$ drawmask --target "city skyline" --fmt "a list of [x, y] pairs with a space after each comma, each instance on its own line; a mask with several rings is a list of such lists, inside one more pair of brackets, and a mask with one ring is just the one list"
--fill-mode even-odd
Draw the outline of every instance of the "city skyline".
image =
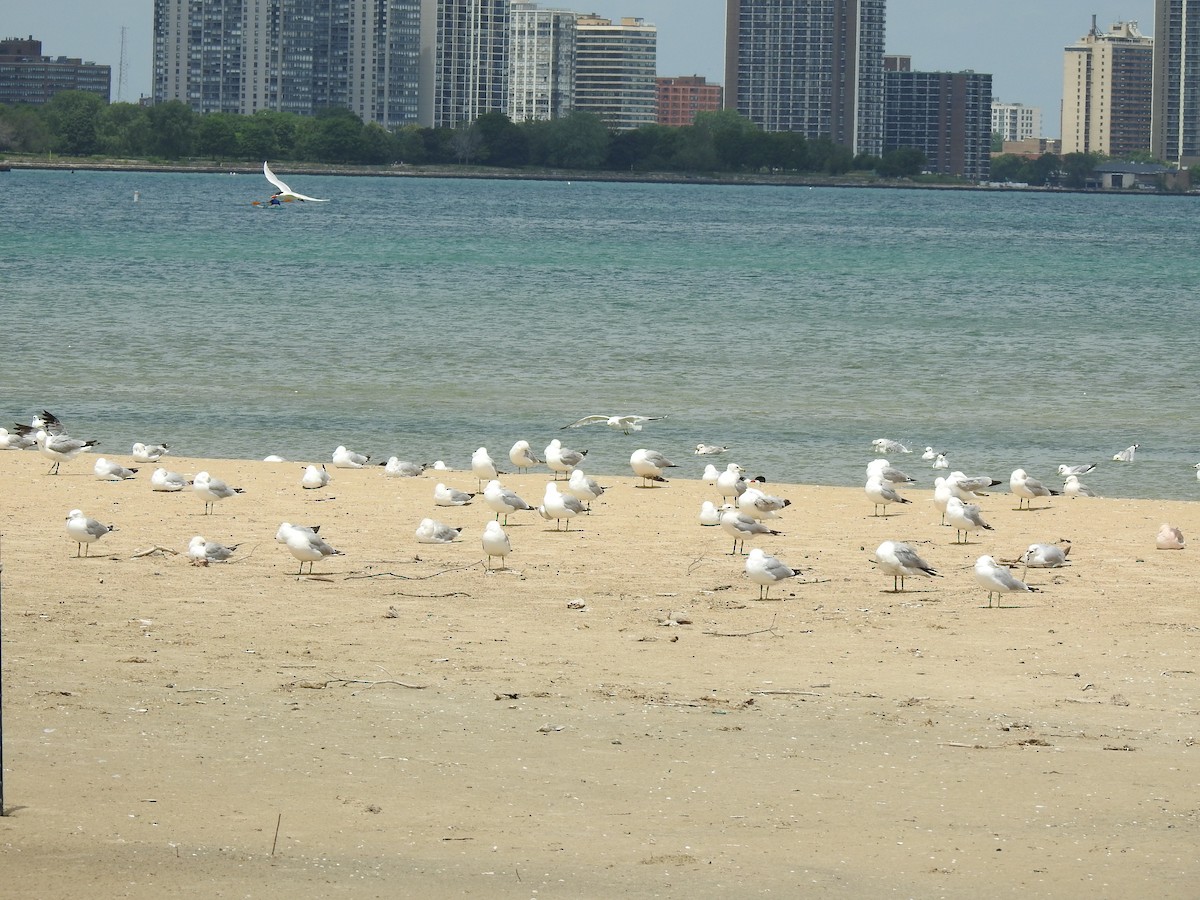
[[[977, 5], [955, 0], [888, 0], [886, 52], [912, 56], [914, 69], [925, 71], [960, 71], [968, 69], [993, 75], [993, 95], [1000, 100], [1041, 107], [1046, 137], [1059, 137], [1063, 49], [1087, 33], [1094, 13], [1102, 29], [1117, 21], [1137, 21], [1143, 34], [1153, 34], [1155, 0], [1061, 0], [1049, 7], [1041, 0], [1009, 0], [1001, 12], [986, 14]], [[112, 100], [118, 100], [121, 27], [127, 27], [126, 54], [129, 69], [121, 98], [129, 102], [152, 93], [153, 0], [54, 0], [36, 5], [20, 0], [0, 0], [0, 37], [29, 37], [42, 40], [45, 55], [78, 57], [112, 67]], [[658, 26], [658, 74], [668, 76], [697, 74], [724, 86], [725, 0], [587, 0], [583, 2], [543, 2], [542, 8], [566, 8], [619, 20], [634, 15]]]

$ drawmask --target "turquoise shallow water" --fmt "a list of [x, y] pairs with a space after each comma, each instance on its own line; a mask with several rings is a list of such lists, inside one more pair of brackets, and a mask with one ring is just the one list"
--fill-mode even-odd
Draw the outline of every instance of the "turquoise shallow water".
[[[333, 202], [256, 210], [249, 201], [268, 197], [266, 181], [252, 176], [17, 171], [0, 176], [0, 313], [7, 351], [0, 355], [0, 416], [25, 421], [44, 405], [112, 454], [138, 440], [167, 440], [181, 455], [325, 459], [339, 442], [375, 454], [467, 466], [471, 451], [485, 444], [499, 460], [519, 437], [539, 450], [554, 436], [590, 450], [589, 471], [625, 474], [630, 451], [646, 445], [678, 458], [681, 476], [697, 477], [704, 463], [689, 452], [698, 441], [732, 444], [735, 459], [772, 480], [858, 485], [875, 436], [946, 449], [953, 467], [1005, 478], [1017, 465], [1050, 482], [1059, 463], [1102, 462], [1085, 481], [1106, 496], [1200, 497], [1193, 464], [1200, 460], [1195, 290], [1200, 281], [1196, 199], [1042, 194], [319, 177], [280, 175], [297, 189]], [[557, 426], [596, 412], [668, 415], [636, 437], [594, 429], [560, 433]], [[894, 460], [928, 486], [935, 473], [915, 456]], [[1106, 462], [1134, 441], [1142, 444], [1133, 466]]]

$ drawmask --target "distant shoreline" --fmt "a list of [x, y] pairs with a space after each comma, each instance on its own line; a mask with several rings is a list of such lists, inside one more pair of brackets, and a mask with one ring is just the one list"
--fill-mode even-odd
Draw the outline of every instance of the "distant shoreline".
[[[1055, 187], [904, 181], [886, 181], [828, 177], [769, 175], [685, 175], [674, 173], [627, 173], [557, 170], [515, 170], [496, 168], [392, 165], [387, 166], [331, 165], [299, 164], [292, 166], [281, 163], [275, 167], [291, 175], [330, 175], [352, 177], [436, 178], [523, 181], [584, 181], [613, 183], [747, 186], [856, 188], [862, 189], [962, 191], [1151, 196], [1184, 196], [1188, 195], [1129, 189], [1075, 189]], [[132, 160], [110, 161], [55, 161], [25, 158], [0, 159], [0, 167], [23, 170], [222, 174], [262, 175], [258, 165], [239, 162], [226, 165], [212, 164], [156, 163]]]

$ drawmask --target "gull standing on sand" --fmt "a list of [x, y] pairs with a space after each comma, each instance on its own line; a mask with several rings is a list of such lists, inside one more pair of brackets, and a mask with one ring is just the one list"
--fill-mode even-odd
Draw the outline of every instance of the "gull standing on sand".
[[496, 520], [502, 513], [505, 518], [504, 522], [506, 526], [508, 515], [513, 512], [531, 510], [535, 508], [511, 490], [505, 487], [497, 480], [493, 479], [487, 485], [483, 492], [484, 500], [487, 505], [496, 512]]
[[588, 415], [559, 429], [563, 430], [569, 428], [577, 428], [593, 424], [604, 424], [613, 429], [621, 431], [626, 434], [641, 431], [644, 424], [666, 418], [665, 416], [615, 415], [611, 416], [601, 415]]
[[745, 538], [756, 535], [769, 535], [778, 536], [782, 533], [743, 513], [730, 506], [725, 506], [721, 508], [720, 526], [734, 538], [733, 548], [729, 555], [735, 555], [738, 551], [739, 542], [741, 545], [741, 552], [745, 553]]
[[986, 496], [985, 490], [990, 487], [999, 486], [1002, 482], [989, 476], [968, 476], [957, 470], [947, 475], [947, 481], [951, 486], [953, 494], [966, 502]]
[[392, 455], [383, 466], [385, 477], [417, 477], [424, 473], [425, 465], [402, 460]]
[[544, 462], [534, 455], [527, 440], [517, 440], [509, 451], [510, 463], [521, 472], [525, 471], [534, 466]]
[[886, 515], [886, 506], [891, 503], [908, 504], [912, 502], [904, 498], [881, 478], [877, 476], [872, 476], [867, 481], [864, 488], [866, 495], [874, 504], [873, 516], [879, 516], [879, 507], [883, 505]]
[[1112, 457], [1113, 461], [1130, 462], [1134, 461], [1135, 454], [1140, 445], [1136, 443], [1119, 452]]
[[275, 175], [269, 167], [265, 160], [263, 166], [264, 176], [277, 190], [275, 197], [284, 202], [298, 201], [303, 202], [329, 202], [328, 199], [314, 198], [295, 192]]
[[592, 501], [599, 498], [607, 489], [589, 476], [581, 469], [577, 469], [572, 472], [567, 485], [567, 492], [588, 505], [586, 510], [590, 512], [590, 505]]
[[997, 608], [1002, 607], [1001, 598], [1003, 593], [1020, 592], [1033, 592], [1034, 589], [1014, 577], [1007, 568], [997, 563], [991, 555], [985, 555], [978, 558], [974, 566], [975, 577], [980, 586], [988, 591], [988, 605], [991, 609], [993, 595], [995, 595]]
[[121, 481], [133, 478], [138, 470], [125, 467], [100, 456], [96, 461], [93, 469], [96, 479], [106, 481]]
[[324, 465], [308, 465], [304, 470], [301, 483], [303, 489], [313, 490], [322, 488], [329, 484], [331, 477]]
[[[710, 484], [715, 484], [720, 474], [720, 472], [714, 464], [708, 463], [705, 468], [701, 479]], [[1200, 474], [1198, 474], [1198, 478], [1200, 478]]]
[[318, 533], [321, 526], [308, 526], [294, 525], [288, 522], [284, 522], [280, 524], [275, 537], [275, 540], [280, 543], [286, 544], [289, 538], [293, 533], [298, 531], [314, 535]]
[[155, 469], [150, 478], [151, 490], [157, 492], [177, 492], [182, 490], [188, 482], [181, 474], [166, 470], [163, 466]]
[[501, 561], [501, 566], [505, 568], [505, 558], [511, 551], [511, 544], [509, 538], [497, 521], [486, 523], [481, 539], [483, 550], [487, 556], [485, 568], [490, 570], [492, 557], [499, 557]]
[[347, 449], [344, 445], [340, 445], [332, 452], [332, 461], [335, 467], [359, 469], [364, 467], [371, 457]]
[[234, 488], [229, 486], [223, 481], [212, 478], [206, 470], [195, 474], [193, 481], [193, 490], [205, 499], [205, 515], [211, 514], [215, 509], [216, 502], [244, 492], [242, 488]]
[[694, 452], [695, 455], [718, 455], [728, 452], [730, 448], [724, 445], [710, 445], [702, 443], [696, 445]]
[[883, 454], [900, 453], [907, 454], [912, 452], [908, 447], [897, 441], [885, 438], [880, 438], [872, 441], [872, 446], [875, 452]]
[[1185, 541], [1181, 529], [1168, 523], [1163, 523], [1156, 537], [1156, 549], [1163, 550], [1182, 550], [1185, 546]]
[[133, 444], [131, 454], [135, 462], [142, 463], [147, 463], [158, 462], [162, 457], [168, 453], [168, 445], [164, 443], [160, 444], [147, 444], [139, 442]]
[[934, 482], [935, 486], [932, 497], [932, 501], [936, 508], [941, 514], [941, 524], [945, 525], [946, 510], [949, 499], [955, 495], [953, 487], [949, 481], [942, 477], [937, 477]]
[[1064, 484], [1063, 491], [1063, 495], [1071, 497], [1094, 497], [1098, 496], [1093, 490], [1079, 480], [1079, 476], [1073, 474], [1066, 476]]
[[84, 548], [109, 533], [118, 530], [115, 525], [105, 525], [93, 519], [87, 518], [80, 509], [72, 509], [66, 519], [66, 529], [69, 537], [77, 543], [77, 557], [82, 555], [89, 556], [91, 552], [83, 553]]
[[99, 444], [99, 440], [83, 440], [75, 439], [64, 433], [54, 434], [40, 429], [36, 434], [38, 450], [45, 456], [54, 461], [49, 474], [59, 474], [59, 468], [62, 462], [71, 460], [87, 449]]
[[1036, 479], [1032, 478], [1024, 469], [1015, 469], [1010, 478], [1010, 489], [1018, 498], [1018, 510], [1022, 508], [1023, 502], [1028, 504], [1025, 508], [1031, 509], [1031, 500], [1037, 497], [1059, 496], [1060, 492], [1049, 488]]
[[19, 432], [11, 433], [6, 429], [0, 427], [0, 450], [22, 450], [32, 448], [37, 446], [37, 439], [31, 434]]
[[960, 544], [969, 543], [969, 535], [971, 531], [994, 530], [982, 517], [980, 507], [975, 504], [967, 504], [956, 497], [952, 497], [947, 501], [946, 516], [950, 525], [956, 528], [956, 543]]
[[313, 564], [329, 556], [345, 554], [341, 551], [337, 550], [331, 546], [314, 531], [306, 530], [294, 526], [287, 532], [286, 545], [289, 551], [300, 563], [298, 575], [303, 575], [303, 562], [309, 562], [309, 575], [313, 574]]
[[554, 478], [558, 481], [558, 474], [564, 474], [569, 475], [577, 466], [581, 465], [589, 450], [578, 451], [563, 447], [561, 441], [556, 438], [551, 441], [544, 450], [545, 460], [548, 467], [555, 473]]
[[718, 475], [715, 484], [722, 501], [729, 498], [735, 501], [747, 488], [748, 484], [744, 476], [745, 469], [738, 464], [732, 462], [727, 465], [726, 470]]
[[801, 570], [786, 565], [777, 558], [766, 554], [759, 548], [753, 548], [745, 561], [745, 570], [750, 579], [760, 586], [759, 600], [769, 600], [769, 591], [771, 586], [787, 579], [801, 574]]
[[667, 479], [662, 474], [665, 469], [677, 466], [658, 451], [641, 448], [633, 452], [630, 458], [630, 464], [634, 474], [640, 476], [643, 480], [642, 487], [650, 487], [652, 482], [667, 483]]
[[548, 516], [556, 520], [556, 530], [560, 529], [559, 525], [564, 519], [566, 523], [566, 531], [570, 530], [569, 519], [585, 511], [582, 502], [573, 495], [560, 493], [557, 486], [553, 481], [546, 485], [542, 507]]
[[939, 573], [920, 557], [910, 544], [888, 540], [880, 544], [875, 553], [875, 559], [881, 571], [892, 576], [894, 580], [893, 593], [898, 593], [904, 591], [904, 579], [908, 576], [921, 575], [927, 577], [933, 576], [941, 577]]
[[439, 521], [429, 518], [423, 518], [415, 531], [415, 538], [419, 543], [432, 544], [450, 543], [456, 541], [460, 536], [463, 529], [447, 525]]
[[435, 505], [446, 507], [455, 507], [468, 505], [476, 494], [470, 493], [448, 487], [442, 482], [435, 485], [433, 496]]
[[780, 497], [769, 495], [756, 487], [747, 486], [746, 490], [737, 497], [736, 505], [739, 510], [757, 519], [777, 518], [779, 511], [791, 505], [791, 501]]
[[485, 447], [479, 447], [473, 454], [471, 463], [472, 471], [479, 483], [481, 489], [486, 482], [496, 479], [499, 473], [492, 458]]
[[225, 562], [230, 559], [239, 545], [225, 546], [215, 542], [208, 542], [203, 536], [197, 535], [191, 539], [187, 553], [188, 558], [198, 562], [209, 563]]

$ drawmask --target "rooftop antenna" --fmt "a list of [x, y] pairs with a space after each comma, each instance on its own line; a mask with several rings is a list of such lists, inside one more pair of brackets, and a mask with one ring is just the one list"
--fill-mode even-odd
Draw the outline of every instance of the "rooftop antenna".
[[118, 71], [117, 102], [122, 102], [124, 98], [124, 92], [128, 76], [127, 43], [127, 26], [121, 25], [120, 49]]

